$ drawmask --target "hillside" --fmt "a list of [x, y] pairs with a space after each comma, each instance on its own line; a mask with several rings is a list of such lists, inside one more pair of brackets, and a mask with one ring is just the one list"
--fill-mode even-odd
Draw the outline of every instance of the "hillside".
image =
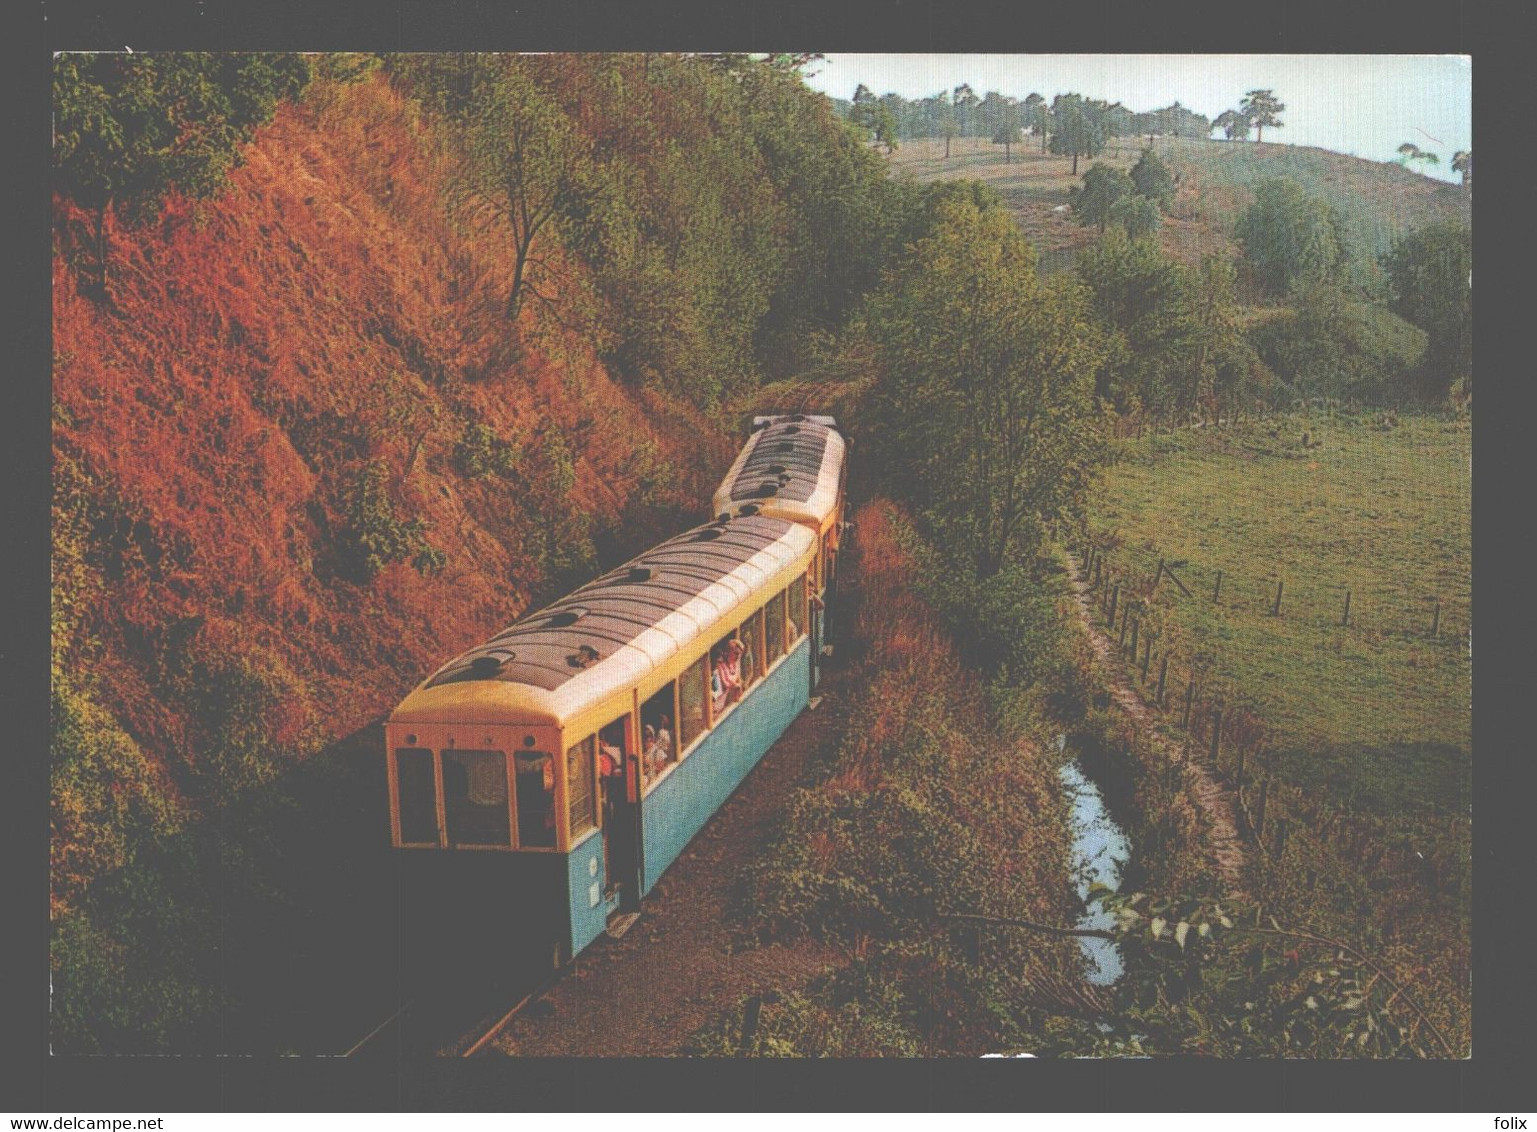
[[[1376, 259], [1402, 234], [1438, 220], [1471, 220], [1471, 198], [1461, 187], [1420, 175], [1393, 163], [1378, 163], [1312, 147], [1160, 137], [1153, 143], [1157, 153], [1179, 177], [1178, 195], [1160, 233], [1167, 252], [1194, 265], [1209, 251], [1235, 247], [1232, 234], [1240, 215], [1252, 200], [1251, 185], [1270, 176], [1296, 179], [1308, 195], [1325, 198], [1340, 213], [1356, 265], [1358, 282], [1367, 283], [1376, 277]], [[978, 137], [953, 139], [947, 161], [943, 139], [905, 140], [888, 159], [894, 174], [925, 182], [963, 177], [985, 181], [998, 190], [1040, 254], [1043, 273], [1070, 265], [1076, 252], [1092, 243], [1098, 232], [1078, 226], [1067, 207], [1070, 191], [1090, 165], [1100, 161], [1130, 171], [1147, 139], [1112, 139], [1099, 159], [1079, 161], [1079, 177], [1071, 176], [1072, 159], [1043, 153], [1031, 138], [1013, 147], [1007, 164], [1003, 148]]]
[[[75, 284], [90, 221], [66, 201], [57, 201], [54, 275], [55, 665], [67, 674], [65, 713], [88, 721], [80, 744], [116, 767], [108, 798], [99, 766], [84, 765], [56, 799], [56, 902], [123, 858], [123, 793], [166, 816], [271, 775], [268, 752], [298, 756], [375, 718], [438, 662], [515, 617], [567, 568], [540, 538], [549, 529], [578, 552], [593, 539], [613, 557], [642, 544], [650, 521], [683, 522], [730, 456], [729, 438], [685, 403], [617, 384], [580, 342], [510, 324], [501, 312], [510, 248], [458, 232], [447, 215], [433, 134], [384, 80], [341, 87], [328, 101], [284, 106], [215, 201], [172, 200], [152, 226], [111, 231], [112, 300], [85, 298]], [[499, 473], [472, 465], [475, 441], [502, 460]], [[372, 578], [367, 553], [386, 558]]]

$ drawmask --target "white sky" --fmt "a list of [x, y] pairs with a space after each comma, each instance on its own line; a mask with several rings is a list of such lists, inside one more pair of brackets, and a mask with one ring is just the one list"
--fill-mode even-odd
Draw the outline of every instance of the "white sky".
[[893, 92], [914, 100], [969, 82], [979, 98], [991, 89], [1018, 98], [1037, 91], [1049, 101], [1057, 94], [1072, 92], [1121, 103], [1138, 112], [1164, 107], [1175, 101], [1214, 120], [1224, 109], [1235, 108], [1247, 90], [1269, 87], [1286, 106], [1280, 130], [1266, 130], [1265, 141], [1317, 146], [1373, 160], [1395, 160], [1398, 146], [1407, 141], [1440, 156], [1439, 167], [1413, 166], [1448, 180], [1460, 179], [1449, 169], [1453, 153], [1471, 148], [1471, 59], [1463, 55], [883, 55], [830, 54], [808, 82], [813, 88], [848, 100], [861, 82], [878, 95]]

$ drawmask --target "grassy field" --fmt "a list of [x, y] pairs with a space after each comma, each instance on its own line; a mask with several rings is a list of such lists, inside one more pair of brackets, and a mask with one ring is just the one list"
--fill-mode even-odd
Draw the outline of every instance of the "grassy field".
[[[1315, 415], [1249, 423], [1233, 430], [1189, 430], [1128, 441], [1095, 500], [1091, 522], [1098, 538], [1120, 543], [1108, 556], [1112, 570], [1131, 580], [1151, 580], [1162, 557], [1193, 595], [1188, 598], [1165, 578], [1154, 595], [1151, 622], [1162, 626], [1155, 650], [1171, 654], [1171, 673], [1204, 668], [1208, 680], [1256, 703], [1283, 775], [1300, 785], [1327, 787], [1336, 798], [1382, 814], [1464, 809], [1468, 803], [1471, 720], [1471, 438], [1468, 423], [1411, 417], [1387, 428], [1371, 417]], [[1284, 583], [1280, 617], [1272, 614], [1278, 583]], [[1351, 598], [1349, 627], [1341, 626], [1347, 589]], [[1219, 569], [1223, 572], [1219, 601], [1212, 601]], [[1439, 598], [1439, 635], [1430, 635]]]
[[[1376, 274], [1376, 260], [1402, 234], [1440, 219], [1470, 220], [1471, 197], [1458, 186], [1430, 178], [1391, 163], [1374, 162], [1309, 147], [1159, 137], [1153, 144], [1159, 155], [1180, 178], [1178, 193], [1159, 235], [1167, 252], [1192, 265], [1208, 252], [1235, 249], [1232, 233], [1239, 217], [1252, 200], [1252, 184], [1268, 177], [1292, 177], [1311, 195], [1325, 198], [1341, 214], [1359, 282], [1368, 283]], [[1039, 253], [1042, 273], [1070, 267], [1078, 251], [1092, 243], [1099, 233], [1092, 228], [1079, 228], [1068, 207], [1070, 190], [1095, 161], [1130, 170], [1147, 139], [1113, 139], [1099, 158], [1078, 162], [1078, 177], [1072, 176], [1072, 159], [1041, 153], [1036, 142], [1012, 147], [1007, 163], [1003, 147], [977, 138], [952, 139], [948, 160], [943, 140], [919, 139], [904, 142], [889, 158], [894, 175], [910, 176], [921, 183], [954, 178], [976, 178], [997, 189]]]

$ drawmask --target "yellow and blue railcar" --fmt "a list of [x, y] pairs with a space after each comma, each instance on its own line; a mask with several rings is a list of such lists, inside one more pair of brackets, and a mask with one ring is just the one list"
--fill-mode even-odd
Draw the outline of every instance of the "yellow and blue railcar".
[[837, 565], [845, 529], [847, 445], [832, 416], [782, 413], [754, 417], [752, 434], [712, 497], [712, 514], [723, 517], [761, 514], [786, 519], [815, 531], [817, 545], [809, 573], [812, 595], [813, 662], [819, 669], [828, 628], [828, 613], [836, 605]]
[[[580, 952], [618, 916], [630, 912], [807, 703], [814, 678], [813, 607], [825, 598], [815, 573], [826, 552], [817, 526], [759, 510], [732, 513], [669, 540], [452, 660], [412, 691], [387, 720], [386, 738], [392, 842], [430, 879], [452, 877], [476, 902], [511, 901], [519, 922], [547, 924], [556, 963]], [[728, 656], [741, 687], [724, 691], [712, 686], [713, 670]], [[841, 515], [841, 469], [834, 509]]]

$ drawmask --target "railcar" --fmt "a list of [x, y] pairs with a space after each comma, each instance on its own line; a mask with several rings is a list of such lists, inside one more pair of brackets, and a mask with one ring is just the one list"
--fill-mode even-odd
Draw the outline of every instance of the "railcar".
[[[553, 923], [552, 942], [557, 963], [584, 949], [618, 915], [631, 911], [805, 705], [812, 685], [807, 576], [817, 544], [810, 530], [796, 523], [760, 515], [721, 520], [679, 535], [449, 662], [404, 699], [386, 723], [392, 843], [403, 851], [499, 855], [505, 861], [475, 866], [489, 893], [506, 884], [528, 895], [523, 914]], [[712, 693], [712, 667], [732, 639], [741, 642], [741, 697], [728, 703]]]
[[812, 638], [813, 682], [817, 679], [832, 631], [832, 612], [836, 607], [837, 565], [845, 529], [847, 445], [832, 416], [795, 413], [754, 416], [753, 432], [712, 497], [712, 514], [721, 517], [763, 514], [802, 524], [816, 533], [817, 547], [809, 574], [812, 596]]
[[[640, 905], [670, 864], [807, 704], [816, 680], [830, 559], [842, 510], [842, 439], [818, 422], [833, 463], [815, 469], [818, 486], [799, 501], [796, 476], [775, 508], [738, 506], [701, 526], [674, 537], [449, 661], [414, 689], [388, 718], [385, 730], [391, 842], [398, 850], [409, 909], [419, 928], [488, 953], [543, 955], [559, 966]], [[744, 457], [763, 443], [764, 425], [744, 449]]]

